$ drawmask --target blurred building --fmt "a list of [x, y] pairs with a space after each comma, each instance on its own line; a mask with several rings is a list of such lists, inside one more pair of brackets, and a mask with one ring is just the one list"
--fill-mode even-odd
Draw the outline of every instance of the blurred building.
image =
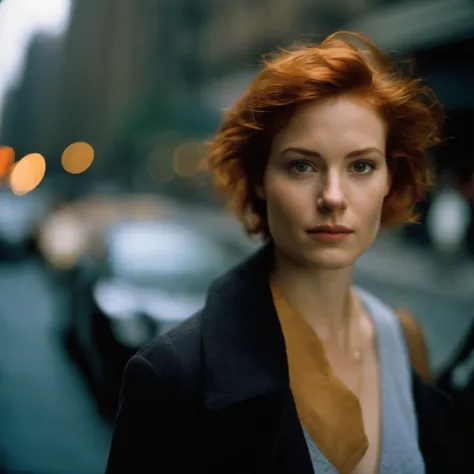
[[[58, 139], [63, 146], [75, 141], [86, 141], [94, 147], [97, 159], [92, 171], [92, 176], [103, 176], [112, 165], [114, 173], [119, 165], [126, 175], [130, 172], [126, 168], [128, 162], [135, 162], [134, 150], [127, 151], [127, 156], [118, 158], [116, 142], [124, 136], [147, 127], [160, 128], [160, 117], [164, 123], [171, 107], [188, 97], [190, 47], [196, 43], [190, 39], [191, 22], [199, 22], [199, 16], [193, 13], [189, 15], [188, 24], [182, 9], [197, 2], [146, 0], [138, 2], [133, 0], [82, 0], [75, 2], [63, 53], [61, 86], [59, 90], [61, 123]], [[125, 149], [123, 142], [118, 146]]]
[[77, 141], [85, 141], [91, 144], [99, 157], [105, 152], [110, 137], [127, 108], [131, 106], [139, 90], [146, 89], [150, 82], [154, 47], [158, 22], [157, 2], [149, 1], [136, 2], [129, 0], [81, 0], [74, 3], [69, 30], [66, 37], [62, 58], [61, 84], [59, 89], [61, 122], [58, 138], [65, 145]]
[[[44, 34], [35, 36], [30, 45], [26, 57], [24, 70], [19, 83], [7, 94], [3, 113], [1, 137], [2, 143], [14, 148], [18, 157], [33, 152], [39, 152], [49, 159], [53, 154], [54, 140], [57, 133], [58, 107], [58, 97], [57, 93], [59, 76], [58, 64], [61, 48], [61, 42], [58, 38]], [[48, 164], [54, 167], [54, 163], [49, 160]]]

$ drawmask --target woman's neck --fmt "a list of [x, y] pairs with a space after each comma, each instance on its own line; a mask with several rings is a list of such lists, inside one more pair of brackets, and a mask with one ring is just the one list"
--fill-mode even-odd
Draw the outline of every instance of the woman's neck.
[[354, 311], [355, 301], [352, 289], [352, 267], [339, 270], [324, 270], [305, 267], [300, 265], [281, 252], [276, 249], [275, 264], [272, 279], [291, 306], [304, 318], [323, 341], [329, 339], [338, 339], [347, 327], [350, 316]]

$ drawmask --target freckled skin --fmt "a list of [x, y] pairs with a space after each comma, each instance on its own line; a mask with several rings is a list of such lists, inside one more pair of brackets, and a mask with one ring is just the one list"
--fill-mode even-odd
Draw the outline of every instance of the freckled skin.
[[[379, 230], [383, 203], [390, 186], [390, 178], [385, 156], [386, 142], [386, 127], [381, 117], [359, 98], [343, 96], [305, 103], [299, 107], [288, 124], [274, 140], [262, 186], [258, 188], [258, 193], [267, 203], [269, 227], [276, 246], [292, 260], [303, 266], [329, 270], [350, 267], [372, 244]], [[341, 225], [351, 228], [354, 232], [347, 238], [338, 242], [326, 242], [313, 238], [306, 230], [321, 225]], [[323, 211], [317, 202], [321, 196], [328, 205]], [[358, 150], [366, 150], [355, 157]]]

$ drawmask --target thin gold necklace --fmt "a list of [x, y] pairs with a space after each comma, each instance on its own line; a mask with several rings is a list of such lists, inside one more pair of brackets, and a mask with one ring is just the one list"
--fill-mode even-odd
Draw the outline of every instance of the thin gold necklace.
[[[356, 397], [360, 399], [364, 381], [364, 361], [363, 338], [361, 327], [361, 316], [363, 313], [363, 308], [355, 294], [351, 295], [355, 303], [356, 309], [349, 318], [343, 330], [343, 339], [342, 350], [345, 356], [349, 356], [350, 360], [356, 362], [358, 371], [358, 375], [355, 390], [352, 390]], [[355, 324], [356, 328], [357, 338], [357, 342], [355, 345], [351, 339], [351, 327]], [[320, 338], [323, 346], [330, 340], [335, 336], [325, 340]]]
[[358, 347], [354, 349], [349, 347], [351, 346], [349, 339], [350, 339], [350, 323], [348, 326], [346, 333], [346, 344], [347, 352], [345, 353], [350, 353], [355, 362], [358, 364], [358, 375], [355, 394], [360, 401], [364, 380], [364, 364], [363, 337], [360, 325], [361, 323], [361, 316], [363, 313], [363, 309], [357, 297], [353, 296], [356, 302], [357, 308], [357, 318], [350, 318], [355, 320], [357, 331]]
[[357, 336], [357, 342], [359, 347], [351, 348], [350, 337], [350, 322], [347, 326], [346, 335], [346, 344], [345, 344], [347, 352], [352, 354], [353, 359], [358, 363], [363, 363], [363, 339], [362, 332], [360, 327], [361, 319], [361, 315], [363, 311], [356, 297], [354, 297], [356, 302], [357, 310], [357, 317], [351, 318], [351, 322], [354, 319], [356, 328]]
[[[342, 329], [343, 337], [343, 350], [344, 354], [348, 356], [356, 362], [361, 363], [363, 362], [362, 337], [360, 326], [361, 314], [363, 311], [361, 306], [359, 303], [357, 298], [353, 296], [356, 303], [357, 311], [356, 310], [357, 316], [353, 315], [349, 317], [344, 329]], [[350, 347], [355, 345], [351, 343], [351, 327], [354, 323], [356, 321], [357, 334], [358, 343], [361, 345], [358, 347]], [[327, 344], [330, 341], [338, 336], [332, 336], [327, 338], [323, 338], [318, 335], [319, 338], [323, 345]]]

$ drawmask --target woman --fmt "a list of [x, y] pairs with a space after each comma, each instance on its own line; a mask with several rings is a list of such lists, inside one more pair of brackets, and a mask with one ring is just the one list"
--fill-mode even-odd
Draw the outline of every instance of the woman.
[[433, 94], [416, 80], [404, 78], [369, 41], [358, 35], [337, 33], [319, 44], [281, 53], [268, 61], [254, 83], [227, 115], [210, 148], [208, 164], [216, 186], [226, 196], [250, 235], [262, 235], [267, 244], [248, 260], [221, 277], [210, 288], [205, 307], [179, 327], [149, 344], [130, 360], [125, 371], [121, 399], [107, 472], [292, 473], [394, 473], [453, 472], [450, 455], [449, 408], [446, 399], [413, 375], [400, 323], [390, 308], [373, 295], [352, 285], [353, 264], [372, 244], [380, 228], [412, 220], [414, 206], [431, 182], [425, 150], [438, 142], [442, 115]]

